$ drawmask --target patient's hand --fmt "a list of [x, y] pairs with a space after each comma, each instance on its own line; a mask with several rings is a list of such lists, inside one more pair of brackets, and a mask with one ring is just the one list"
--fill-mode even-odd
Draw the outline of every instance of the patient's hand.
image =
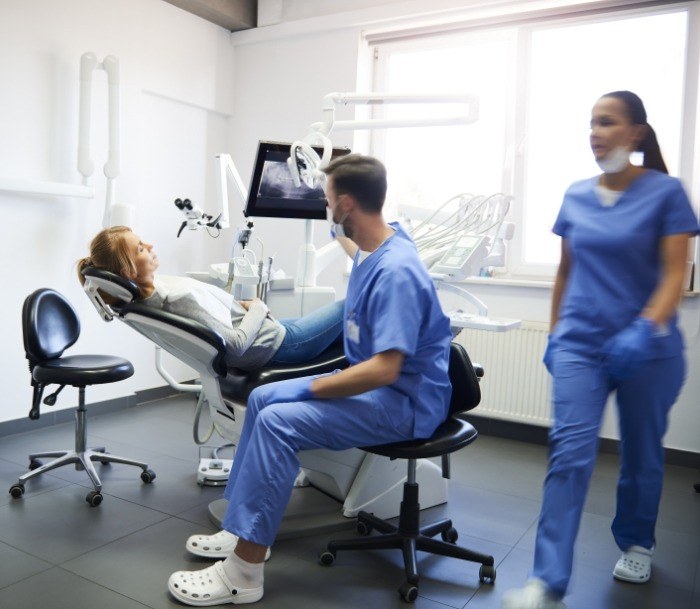
[[246, 311], [250, 310], [251, 306], [258, 304], [265, 306], [263, 302], [258, 298], [253, 298], [255, 299], [249, 300], [239, 301], [242, 307], [246, 309]]

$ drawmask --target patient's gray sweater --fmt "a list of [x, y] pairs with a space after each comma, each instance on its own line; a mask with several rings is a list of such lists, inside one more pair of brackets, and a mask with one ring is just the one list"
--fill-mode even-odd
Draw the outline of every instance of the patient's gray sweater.
[[220, 288], [188, 277], [158, 275], [154, 281], [155, 290], [152, 295], [142, 301], [146, 305], [159, 308], [199, 322], [222, 335], [227, 344], [226, 361], [228, 366], [248, 370], [258, 368], [266, 364], [278, 350], [286, 333], [286, 328], [270, 316], [266, 305], [260, 301], [251, 305], [248, 311], [227, 292]]

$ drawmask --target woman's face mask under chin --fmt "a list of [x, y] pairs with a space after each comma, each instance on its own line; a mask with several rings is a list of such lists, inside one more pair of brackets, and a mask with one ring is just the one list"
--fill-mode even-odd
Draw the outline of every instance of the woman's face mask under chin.
[[625, 169], [629, 163], [631, 151], [627, 148], [623, 146], [617, 146], [604, 157], [596, 160], [596, 162], [602, 171], [607, 174], [612, 174], [619, 173]]

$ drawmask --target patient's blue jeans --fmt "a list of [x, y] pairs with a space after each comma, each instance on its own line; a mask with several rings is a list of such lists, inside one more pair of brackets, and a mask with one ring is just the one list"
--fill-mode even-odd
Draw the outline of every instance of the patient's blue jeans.
[[343, 325], [344, 299], [337, 302], [324, 306], [301, 318], [279, 320], [286, 329], [285, 337], [279, 349], [271, 359], [269, 364], [294, 364], [307, 362], [315, 358], [323, 352], [341, 336]]

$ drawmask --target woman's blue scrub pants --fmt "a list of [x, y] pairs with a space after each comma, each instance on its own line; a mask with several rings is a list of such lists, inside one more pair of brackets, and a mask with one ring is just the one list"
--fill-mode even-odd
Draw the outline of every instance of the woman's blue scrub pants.
[[325, 448], [335, 450], [374, 445], [412, 439], [414, 418], [410, 400], [389, 387], [384, 387], [351, 397], [325, 400], [321, 399], [297, 402], [269, 403], [270, 389], [279, 383], [272, 383], [256, 388], [249, 396], [242, 433], [237, 447], [233, 466], [224, 495], [229, 502], [222, 524], [224, 529], [248, 541], [265, 546], [272, 545], [278, 530], [300, 468], [297, 453], [302, 450]]
[[586, 496], [598, 449], [598, 434], [609, 392], [616, 390], [619, 422], [621, 466], [617, 489], [617, 511], [611, 527], [617, 546], [623, 551], [633, 544], [649, 548], [654, 545], [654, 533], [663, 481], [664, 455], [662, 440], [667, 428], [667, 414], [677, 398], [685, 378], [686, 367], [684, 355], [646, 362], [637, 375], [617, 384], [604, 372], [599, 359], [588, 358], [565, 350], [556, 350], [552, 359], [554, 423], [550, 433], [550, 451], [548, 472], [544, 483], [543, 504], [539, 520], [532, 576], [543, 580], [556, 595], [564, 596], [571, 576], [574, 545]]

